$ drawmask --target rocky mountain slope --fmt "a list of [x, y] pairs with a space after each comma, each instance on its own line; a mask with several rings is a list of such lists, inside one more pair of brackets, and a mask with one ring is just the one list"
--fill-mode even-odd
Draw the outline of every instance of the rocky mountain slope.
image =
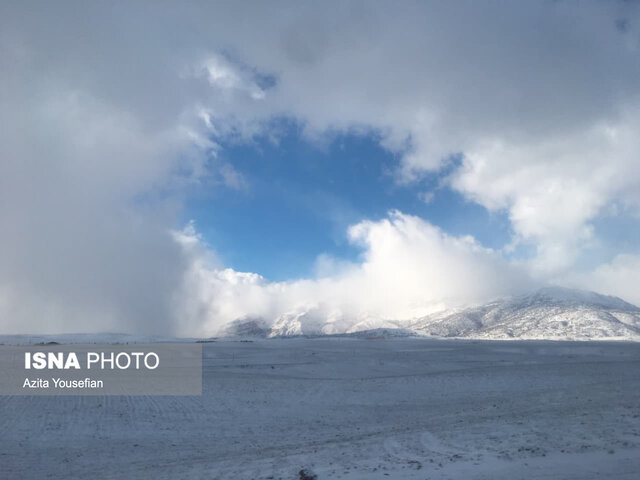
[[454, 312], [443, 312], [405, 323], [403, 326], [423, 335], [495, 339], [568, 339], [577, 340], [600, 339], [619, 339], [640, 340], [640, 309], [618, 298], [590, 292], [553, 287], [541, 289], [531, 294], [501, 300], [477, 307], [473, 307]]

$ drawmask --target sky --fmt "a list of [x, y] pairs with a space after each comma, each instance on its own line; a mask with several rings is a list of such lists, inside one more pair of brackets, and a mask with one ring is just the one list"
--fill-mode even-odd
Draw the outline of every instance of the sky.
[[635, 2], [461, 1], [453, 2], [94, 2], [3, 2], [0, 11], [0, 332], [33, 333], [114, 331], [166, 335], [212, 335], [234, 320], [261, 319], [267, 322], [298, 315], [339, 332], [364, 319], [405, 319], [479, 303], [552, 284], [597, 291], [640, 303], [640, 115], [640, 7]]

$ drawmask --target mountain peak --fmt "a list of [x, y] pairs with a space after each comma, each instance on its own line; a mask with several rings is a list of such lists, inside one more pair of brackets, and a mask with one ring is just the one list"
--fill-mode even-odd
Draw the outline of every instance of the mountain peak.
[[614, 296], [603, 295], [595, 292], [556, 286], [547, 286], [540, 289], [532, 293], [512, 298], [508, 303], [523, 305], [521, 304], [556, 306], [574, 307], [583, 306], [592, 307], [609, 310], [640, 311], [638, 307]]

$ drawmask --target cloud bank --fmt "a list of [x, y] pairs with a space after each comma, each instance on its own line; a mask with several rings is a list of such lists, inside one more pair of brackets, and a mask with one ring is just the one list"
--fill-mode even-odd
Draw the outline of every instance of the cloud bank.
[[[285, 282], [270, 282], [257, 274], [238, 272], [228, 268], [219, 268], [209, 250], [191, 226], [175, 236], [192, 260], [191, 267], [185, 277], [183, 300], [185, 304], [176, 308], [185, 314], [180, 328], [202, 335], [220, 331], [228, 323], [238, 319], [257, 319], [270, 322], [304, 315], [305, 328], [322, 329], [328, 333], [345, 332], [361, 322], [416, 318], [439, 310], [488, 300], [506, 294], [522, 293], [535, 285], [525, 271], [506, 262], [499, 253], [482, 247], [471, 237], [453, 237], [421, 219], [394, 211], [381, 221], [364, 221], [349, 228], [349, 240], [362, 248], [362, 261], [354, 264], [338, 263], [327, 269], [328, 260], [323, 258], [324, 274], [317, 278]], [[198, 306], [194, 311], [188, 307]]]
[[[593, 220], [614, 209], [638, 222], [640, 179], [637, 132], [640, 126], [640, 15], [634, 2], [517, 2], [393, 3], [354, 1], [320, 5], [312, 2], [235, 4], [145, 2], [106, 4], [31, 2], [0, 5], [0, 309], [2, 331], [87, 331], [204, 332], [229, 319], [258, 315], [274, 317], [308, 305], [338, 321], [348, 315], [408, 316], [445, 303], [454, 304], [511, 292], [513, 286], [561, 279], [640, 302], [630, 283], [637, 251], [625, 252], [586, 273], [575, 273], [585, 255], [601, 241]], [[248, 188], [240, 172], [218, 160], [219, 140], [247, 141], [258, 135], [278, 140], [277, 119], [295, 120], [309, 141], [325, 141], [337, 133], [374, 134], [382, 147], [398, 156], [397, 182], [406, 184], [450, 166], [451, 154], [463, 159], [444, 182], [467, 198], [493, 211], [507, 212], [514, 236], [505, 252], [490, 252], [468, 238], [452, 238], [420, 219], [393, 212], [388, 219], [361, 222], [350, 229], [349, 238], [363, 248], [362, 262], [350, 266], [337, 262], [338, 270], [315, 279], [270, 284], [255, 273], [240, 273], [212, 264], [212, 255], [192, 231], [173, 236], [186, 190], [213, 177], [232, 188]], [[501, 255], [529, 247], [533, 253], [511, 265]]]

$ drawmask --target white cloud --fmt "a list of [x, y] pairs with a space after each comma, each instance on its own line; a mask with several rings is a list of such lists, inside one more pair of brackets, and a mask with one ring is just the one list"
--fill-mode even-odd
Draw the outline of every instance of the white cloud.
[[640, 185], [639, 166], [640, 143], [635, 133], [640, 126], [640, 106], [630, 106], [614, 120], [599, 123], [571, 134], [549, 135], [535, 142], [487, 141], [469, 149], [465, 156], [464, 165], [452, 175], [451, 182], [454, 187], [489, 209], [506, 209], [519, 240], [533, 243], [537, 248], [537, 256], [533, 259], [532, 267], [540, 273], [561, 272], [571, 267], [583, 249], [593, 240], [594, 234], [590, 221], [597, 217], [601, 210], [615, 202], [630, 202]]
[[[265, 92], [251, 79], [250, 72], [243, 71], [238, 66], [234, 66], [228, 59], [218, 55], [210, 55], [202, 62], [201, 66], [210, 85], [215, 88], [232, 91], [240, 91], [246, 93], [254, 100], [259, 100], [265, 98]], [[194, 75], [199, 77], [199, 72], [195, 72]]]
[[175, 307], [181, 312], [188, 312], [182, 325], [182, 334], [212, 335], [230, 321], [245, 318], [259, 318], [269, 322], [282, 317], [303, 316], [302, 324], [309, 322], [337, 331], [346, 331], [362, 318], [397, 319], [415, 318], [444, 308], [485, 301], [503, 295], [525, 291], [535, 285], [524, 272], [504, 261], [498, 253], [482, 247], [471, 237], [451, 237], [422, 219], [395, 211], [381, 221], [364, 221], [349, 228], [349, 239], [363, 249], [361, 262], [335, 266], [316, 278], [285, 282], [269, 282], [257, 274], [240, 272], [212, 265], [193, 230], [181, 233], [177, 237], [191, 255], [193, 264], [185, 277], [184, 295], [179, 296], [185, 303]]

